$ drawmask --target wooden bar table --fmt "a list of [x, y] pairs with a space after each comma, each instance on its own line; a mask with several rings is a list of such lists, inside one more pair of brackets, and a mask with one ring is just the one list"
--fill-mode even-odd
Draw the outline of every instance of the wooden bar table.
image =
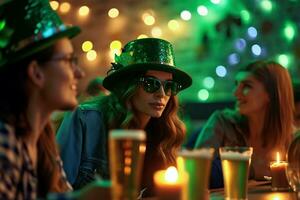
[[[300, 200], [300, 195], [297, 199], [297, 194], [292, 191], [293, 190], [287, 191], [279, 191], [273, 192], [271, 189], [271, 183], [268, 181], [254, 181], [250, 180], [248, 183], [248, 200]], [[210, 200], [224, 200], [224, 190], [225, 189], [221, 188], [220, 189], [216, 189], [210, 190]], [[154, 197], [152, 198], [144, 198], [141, 200], [158, 200]]]
[[[278, 191], [274, 192], [271, 190], [271, 186], [270, 182], [263, 181], [261, 182], [254, 181], [250, 180], [248, 184], [248, 200], [295, 200], [299, 200], [299, 196], [298, 199], [297, 198], [297, 194], [292, 191], [293, 190], [287, 191]], [[223, 188], [221, 189], [211, 190], [210, 196], [210, 200], [224, 200], [224, 192]]]

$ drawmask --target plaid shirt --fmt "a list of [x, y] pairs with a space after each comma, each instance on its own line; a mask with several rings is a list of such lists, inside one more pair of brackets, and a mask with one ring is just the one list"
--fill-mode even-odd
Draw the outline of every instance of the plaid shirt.
[[[0, 200], [4, 199], [9, 200], [13, 199], [22, 200], [32, 200], [37, 199], [37, 182], [38, 182], [36, 169], [34, 168], [27, 149], [24, 142], [19, 138], [16, 137], [14, 130], [12, 127], [0, 121]], [[57, 161], [62, 171], [62, 178], [66, 181], [69, 186], [71, 192], [72, 188], [71, 186], [67, 181], [65, 174], [62, 167], [62, 163], [60, 158], [58, 158]], [[68, 197], [70, 195], [64, 194]]]

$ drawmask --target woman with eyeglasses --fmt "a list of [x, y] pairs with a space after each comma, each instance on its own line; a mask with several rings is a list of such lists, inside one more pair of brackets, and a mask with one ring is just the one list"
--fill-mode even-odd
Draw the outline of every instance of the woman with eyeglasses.
[[[293, 121], [294, 103], [291, 79], [288, 70], [276, 62], [260, 61], [256, 61], [247, 65], [238, 72], [236, 76], [236, 85], [234, 91], [234, 95], [236, 98], [236, 106], [234, 110], [231, 109], [219, 110], [213, 113], [204, 126], [196, 142], [195, 148], [206, 147], [213, 147], [216, 149], [223, 146], [249, 146], [253, 147], [253, 152], [251, 160], [249, 179], [264, 180], [264, 176], [270, 176], [270, 162], [276, 159], [276, 152], [280, 153], [283, 160], [287, 152], [287, 148], [292, 139], [294, 130]], [[219, 155], [213, 162], [211, 177], [211, 187], [223, 187], [222, 170]]]
[[[2, 94], [0, 100], [0, 199], [11, 200], [20, 199], [25, 200], [44, 199], [48, 196], [52, 199], [66, 199], [70, 198], [87, 199], [96, 199], [91, 197], [100, 190], [100, 182], [94, 182], [80, 192], [71, 192], [72, 188], [66, 177], [55, 141], [55, 134], [50, 123], [50, 114], [56, 110], [69, 110], [77, 107], [77, 87], [78, 81], [84, 74], [77, 65], [77, 61], [72, 44], [70, 39], [80, 33], [79, 27], [64, 25], [60, 18], [51, 8], [48, 0], [11, 0], [0, 3], [0, 13], [2, 25], [0, 32], [0, 89]], [[103, 190], [102, 196], [107, 199]]]
[[178, 110], [179, 106], [176, 94], [191, 85], [192, 81], [189, 75], [174, 66], [174, 61], [172, 45], [168, 42], [164, 40], [152, 38], [133, 40], [125, 45], [120, 56], [116, 56], [115, 61], [112, 66], [103, 82], [104, 87], [112, 93], [108, 96], [99, 98], [87, 103], [80, 105], [76, 111], [67, 115], [64, 120], [58, 132], [57, 139], [61, 149], [61, 156], [64, 162], [64, 167], [69, 180], [75, 188], [81, 188], [89, 182], [94, 179], [96, 174], [100, 175], [104, 179], [109, 179], [108, 150], [108, 131], [112, 129], [144, 129], [147, 134], [147, 142], [144, 166], [142, 174], [142, 184], [141, 188], [144, 192], [143, 196], [152, 196], [154, 193], [152, 180], [154, 172], [160, 169], [164, 169], [168, 166], [175, 165], [176, 152], [182, 143], [185, 135], [185, 126], [178, 116]]

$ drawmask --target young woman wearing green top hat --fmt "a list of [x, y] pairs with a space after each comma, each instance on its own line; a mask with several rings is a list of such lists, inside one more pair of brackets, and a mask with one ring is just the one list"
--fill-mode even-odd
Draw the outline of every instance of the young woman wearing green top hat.
[[152, 178], [155, 171], [175, 164], [176, 152], [180, 146], [185, 136], [185, 126], [179, 118], [178, 113], [179, 106], [176, 94], [182, 90], [189, 87], [192, 83], [190, 76], [176, 67], [174, 61], [173, 49], [171, 44], [165, 40], [153, 38], [146, 38], [132, 41], [125, 45], [120, 56], [116, 56], [116, 59], [103, 82], [104, 87], [112, 92], [109, 96], [97, 98], [95, 100], [82, 104], [73, 112], [68, 114], [65, 118], [58, 132], [57, 138], [61, 151], [61, 156], [64, 162], [64, 167], [69, 180], [75, 188], [80, 188], [89, 182], [94, 179], [95, 174], [99, 174], [104, 179], [109, 178], [108, 155], [108, 149], [107, 145], [108, 135], [108, 130], [113, 129], [144, 129], [147, 134], [147, 142], [144, 166], [142, 174], [142, 184], [141, 189], [145, 189], [144, 196], [154, 196]]

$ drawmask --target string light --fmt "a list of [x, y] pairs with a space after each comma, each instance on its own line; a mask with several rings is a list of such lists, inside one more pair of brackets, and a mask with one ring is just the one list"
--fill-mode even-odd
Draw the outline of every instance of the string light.
[[257, 44], [253, 44], [255, 45], [252, 45], [251, 50], [254, 55], [257, 56], [261, 55], [262, 49], [261, 51], [261, 47]]
[[179, 29], [179, 24], [177, 20], [171, 20], [168, 22], [168, 26], [170, 30], [175, 31]]
[[97, 52], [95, 50], [91, 50], [87, 52], [86, 57], [89, 61], [94, 61], [97, 57]]
[[240, 58], [238, 54], [237, 53], [233, 53], [228, 56], [228, 60], [229, 64], [234, 65], [238, 64], [240, 60]]
[[220, 0], [211, 0], [211, 2], [215, 4], [218, 4], [222, 1]]
[[207, 89], [212, 89], [214, 86], [215, 82], [213, 78], [209, 76], [207, 78], [206, 76], [203, 80], [203, 83], [204, 87], [209, 88]]
[[93, 49], [93, 43], [90, 41], [86, 41], [82, 43], [82, 50], [85, 52], [87, 52]]
[[260, 0], [260, 5], [263, 10], [269, 12], [271, 11], [273, 6], [271, 1], [267, 0], [262, 0], [261, 2]]
[[153, 25], [155, 23], [155, 19], [152, 15], [148, 15], [144, 17], [144, 23], [149, 26]]
[[289, 59], [288, 55], [284, 54], [280, 54], [277, 59], [278, 61], [283, 67], [288, 68], [289, 63]]
[[119, 10], [116, 8], [111, 8], [108, 12], [108, 16], [111, 18], [115, 18], [119, 16]]
[[59, 8], [59, 11], [63, 14], [65, 14], [69, 12], [71, 8], [71, 4], [67, 2], [63, 2], [63, 4], [62, 2]]
[[209, 92], [205, 89], [201, 89], [200, 91], [199, 89], [198, 95], [198, 99], [200, 99], [202, 101], [206, 101], [209, 97]]
[[111, 42], [110, 45], [110, 49], [113, 50], [117, 50], [122, 48], [122, 44], [119, 40], [115, 40]]
[[216, 69], [216, 74], [220, 77], [225, 77], [227, 73], [227, 71], [225, 67], [221, 65], [219, 66], [217, 66]]
[[248, 36], [253, 39], [257, 37], [257, 31], [255, 27], [249, 27], [247, 30]]
[[157, 38], [162, 36], [162, 30], [158, 27], [153, 27], [151, 31], [151, 33], [153, 37], [157, 37]]
[[82, 16], [87, 16], [88, 15], [90, 10], [88, 6], [81, 6], [78, 11], [79, 15]]
[[59, 5], [58, 1], [50, 1], [50, 5], [53, 10], [57, 10], [59, 6]]
[[198, 6], [197, 11], [199, 15], [204, 16], [208, 15], [208, 10], [206, 6], [200, 5], [202, 6]]
[[182, 11], [180, 15], [182, 19], [186, 21], [190, 20], [192, 16], [190, 11], [186, 10], [185, 10], [183, 11]]
[[242, 19], [245, 23], [249, 23], [251, 21], [251, 17], [249, 11], [245, 10], [241, 10], [240, 15]]

